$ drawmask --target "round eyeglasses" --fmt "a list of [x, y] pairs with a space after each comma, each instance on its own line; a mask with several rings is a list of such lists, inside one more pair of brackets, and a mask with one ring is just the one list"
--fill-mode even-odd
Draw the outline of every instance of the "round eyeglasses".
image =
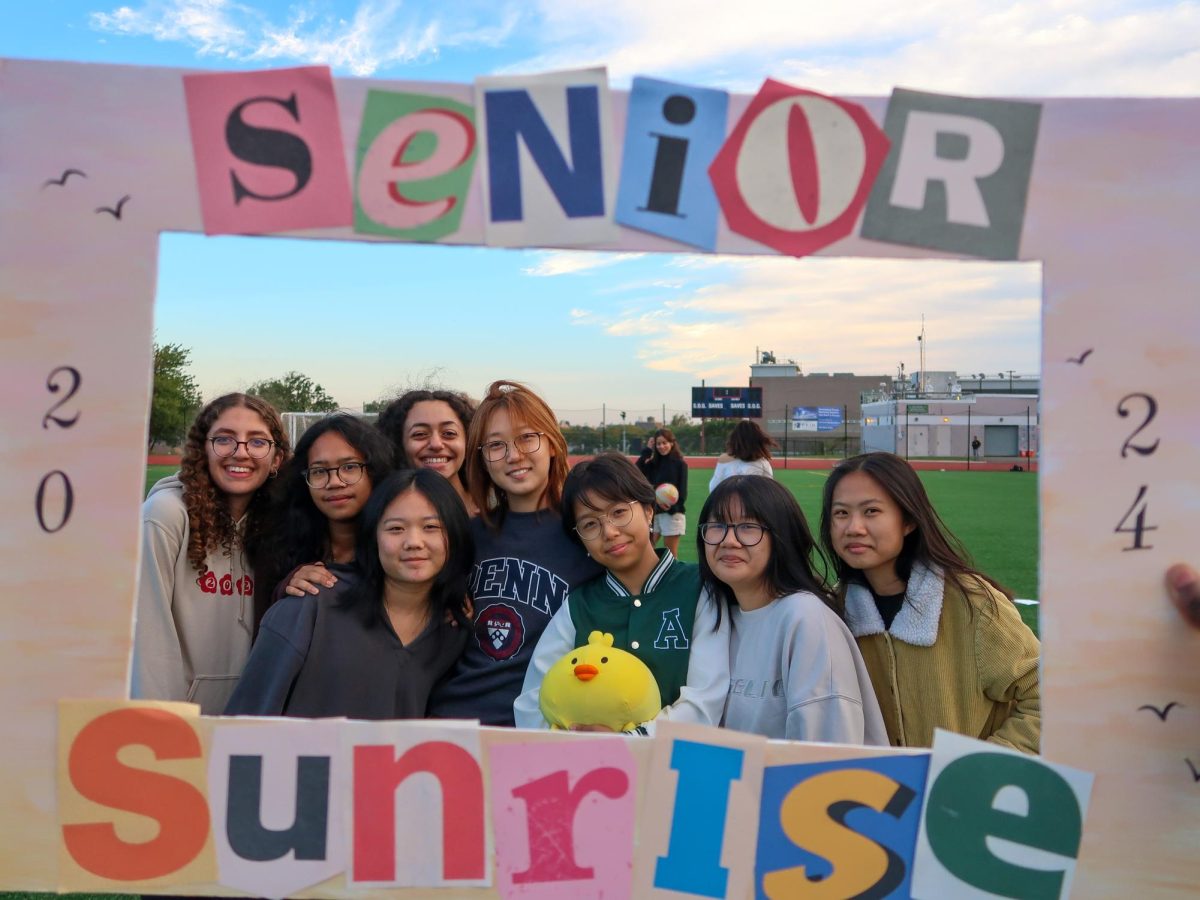
[[527, 455], [535, 453], [540, 449], [542, 432], [526, 432], [517, 435], [511, 443], [503, 440], [498, 439], [487, 441], [480, 445], [480, 449], [486, 460], [492, 462], [503, 460], [509, 455], [510, 446], [514, 448], [521, 453]]
[[761, 524], [746, 522], [736, 524], [720, 522], [707, 522], [699, 526], [700, 539], [706, 544], [714, 546], [721, 544], [725, 539], [731, 529], [736, 539], [741, 546], [754, 546], [760, 543], [768, 529]]
[[335, 467], [313, 467], [303, 470], [303, 474], [307, 483], [311, 488], [318, 489], [327, 487], [330, 483], [332, 475], [336, 473], [342, 485], [347, 486], [355, 484], [361, 480], [367, 464], [360, 462], [347, 462]]
[[224, 458], [235, 455], [239, 446], [244, 446], [248, 455], [252, 458], [259, 459], [263, 458], [270, 454], [272, 448], [276, 443], [272, 440], [261, 438], [253, 438], [243, 441], [237, 440], [231, 436], [221, 435], [208, 439], [216, 456]]
[[607, 514], [590, 516], [578, 520], [574, 529], [581, 539], [585, 541], [595, 540], [601, 536], [604, 522], [609, 522], [614, 528], [621, 528], [627, 525], [632, 521], [634, 513], [632, 505], [627, 504], [613, 506]]

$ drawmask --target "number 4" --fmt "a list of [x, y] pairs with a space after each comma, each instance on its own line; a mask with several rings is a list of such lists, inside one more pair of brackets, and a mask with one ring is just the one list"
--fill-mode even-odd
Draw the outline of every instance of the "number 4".
[[[1157, 530], [1157, 526], [1145, 525], [1145, 520], [1147, 505], [1144, 499], [1147, 492], [1147, 485], [1142, 485], [1133, 503], [1114, 530], [1115, 533], [1126, 533], [1135, 535], [1132, 546], [1121, 548], [1126, 551], [1133, 550], [1152, 549], [1153, 545], [1143, 544], [1144, 532]], [[1130, 527], [1125, 524], [1135, 512], [1134, 525]]]

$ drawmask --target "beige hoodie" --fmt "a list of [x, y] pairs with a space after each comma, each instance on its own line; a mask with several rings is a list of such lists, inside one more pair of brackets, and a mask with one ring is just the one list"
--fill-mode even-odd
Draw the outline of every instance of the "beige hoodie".
[[135, 621], [131, 687], [132, 699], [188, 700], [199, 704], [203, 714], [220, 715], [247, 659], [251, 643], [253, 582], [240, 548], [235, 548], [232, 558], [220, 547], [206, 558], [208, 570], [202, 577], [187, 559], [189, 529], [182, 484], [176, 474], [156, 482], [143, 505], [142, 551]]

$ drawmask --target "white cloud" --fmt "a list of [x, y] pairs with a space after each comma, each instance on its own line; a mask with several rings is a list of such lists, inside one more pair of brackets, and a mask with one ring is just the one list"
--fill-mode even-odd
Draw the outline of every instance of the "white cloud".
[[859, 374], [892, 373], [902, 361], [910, 371], [917, 366], [921, 314], [926, 316], [927, 368], [938, 369], [1036, 372], [1039, 368], [1040, 267], [1031, 265], [929, 261], [806, 260], [760, 258], [747, 260], [734, 278], [700, 288], [683, 298], [655, 302], [607, 316], [593, 315], [587, 321], [613, 337], [638, 339], [637, 356], [648, 369], [742, 384], [758, 349], [772, 349], [780, 359], [793, 358], [805, 372], [853, 371]]
[[550, 277], [574, 274], [610, 266], [642, 257], [643, 253], [600, 253], [592, 251], [545, 251], [535, 254], [537, 261], [534, 265], [522, 269], [523, 274], [538, 277]]
[[286, 21], [276, 22], [255, 7], [230, 0], [145, 0], [140, 7], [122, 6], [110, 12], [92, 12], [89, 22], [98, 31], [130, 36], [148, 36], [161, 41], [178, 41], [194, 46], [198, 55], [217, 55], [248, 62], [279, 59], [325, 65], [363, 77], [387, 66], [435, 58], [444, 47], [495, 46], [505, 41], [521, 19], [514, 6], [456, 3], [449, 18], [443, 18], [443, 12], [413, 9], [399, 0], [362, 0], [348, 19], [318, 12], [322, 7], [315, 3], [290, 8]]
[[1000, 5], [984, 0], [926, 0], [908, 4], [870, 0], [837, 4], [799, 4], [791, 0], [755, 0], [734, 4], [688, 0], [575, 0], [570, 4], [541, 0], [545, 52], [509, 67], [514, 70], [537, 70], [605, 63], [618, 85], [640, 72], [752, 92], [767, 75], [840, 94], [887, 94], [896, 85], [939, 90], [1008, 95], [1195, 94], [1200, 87], [1200, 51], [1194, 36], [1200, 32], [1200, 7], [1194, 2], [1148, 4], [1139, 0], [1028, 0]]

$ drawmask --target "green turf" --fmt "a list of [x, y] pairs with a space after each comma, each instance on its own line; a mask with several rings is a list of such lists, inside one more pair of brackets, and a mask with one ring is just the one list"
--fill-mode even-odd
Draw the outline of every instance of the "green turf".
[[[1037, 599], [1038, 547], [1037, 524], [1037, 474], [1027, 472], [949, 472], [923, 471], [918, 473], [933, 503], [951, 531], [963, 542], [978, 568], [1009, 588], [1018, 598]], [[805, 513], [814, 537], [818, 538], [822, 491], [828, 472], [816, 470], [776, 470], [775, 477], [793, 492]], [[700, 510], [707, 495], [711, 469], [690, 470], [687, 504], [687, 536], [680, 543], [680, 559], [696, 561], [696, 525]], [[1019, 610], [1030, 627], [1037, 631], [1037, 606], [1020, 605]]]
[[[1038, 544], [1037, 535], [1037, 474], [1027, 472], [921, 471], [920, 476], [934, 504], [952, 532], [962, 540], [978, 567], [1022, 598], [1037, 599]], [[822, 490], [828, 474], [825, 470], [776, 470], [776, 478], [793, 492], [804, 511], [815, 537], [818, 529]], [[707, 494], [712, 469], [694, 469], [689, 472], [687, 511], [687, 536], [680, 543], [680, 559], [696, 561], [695, 533], [698, 516]], [[178, 470], [176, 466], [147, 466], [146, 490], [161, 478]], [[1037, 631], [1037, 606], [1018, 607], [1030, 627]]]
[[147, 465], [144, 495], [159, 480], [178, 471], [178, 466], [172, 465]]

